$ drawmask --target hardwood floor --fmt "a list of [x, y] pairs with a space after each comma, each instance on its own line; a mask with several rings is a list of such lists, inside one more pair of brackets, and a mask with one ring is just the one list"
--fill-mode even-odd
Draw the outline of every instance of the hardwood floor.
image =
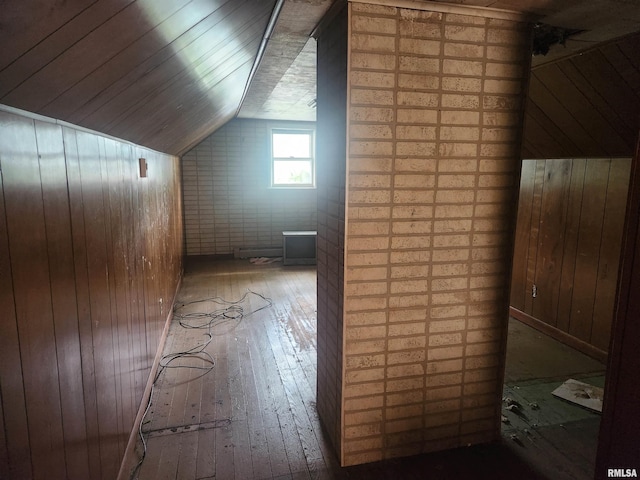
[[[146, 455], [139, 469], [131, 477], [145, 480], [172, 479], [264, 480], [359, 479], [511, 479], [517, 476], [520, 480], [549, 478], [528, 462], [510, 442], [467, 448], [346, 468], [340, 467], [332, 448], [325, 439], [315, 407], [316, 389], [316, 312], [315, 267], [285, 266], [280, 263], [256, 265], [244, 260], [211, 261], [189, 259], [165, 349], [163, 360], [142, 427], [146, 444]], [[231, 301], [245, 300], [233, 305], [207, 300], [216, 297]], [[210, 317], [196, 314], [216, 311]], [[178, 322], [185, 324], [205, 328], [186, 328]]]

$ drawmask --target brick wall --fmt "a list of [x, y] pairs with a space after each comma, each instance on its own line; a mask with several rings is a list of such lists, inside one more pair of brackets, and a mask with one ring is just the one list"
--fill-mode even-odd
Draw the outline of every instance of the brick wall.
[[317, 344], [318, 348], [317, 408], [326, 431], [337, 449], [340, 447], [343, 352], [344, 242], [346, 153], [346, 96], [347, 92], [346, 71], [347, 19], [344, 13], [332, 23], [318, 40], [318, 108], [317, 144], [318, 226], [317, 300], [318, 306]]
[[[529, 54], [529, 27], [509, 18], [484, 18], [479, 11], [447, 8], [446, 13], [354, 2], [349, 3], [347, 210], [345, 236], [344, 331], [341, 448], [341, 463], [348, 465], [495, 440], [499, 435], [503, 364], [508, 312], [508, 294], [519, 161], [522, 101]], [[429, 8], [417, 1], [416, 8]]]
[[[182, 166], [186, 243], [187, 255], [231, 254], [235, 248], [282, 247], [282, 230], [316, 230], [316, 191], [312, 189], [270, 189], [270, 130], [272, 126], [293, 125], [267, 121], [236, 119], [225, 125], [182, 157]], [[306, 128], [309, 123], [302, 123]]]

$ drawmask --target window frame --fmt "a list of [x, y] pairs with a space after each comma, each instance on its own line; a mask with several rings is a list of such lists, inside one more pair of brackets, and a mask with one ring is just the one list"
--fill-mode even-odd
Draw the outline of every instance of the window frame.
[[[270, 148], [270, 170], [271, 176], [270, 187], [276, 189], [316, 189], [316, 173], [315, 150], [315, 128], [307, 127], [281, 126], [274, 126], [270, 128], [269, 144]], [[274, 135], [279, 133], [288, 134], [301, 134], [308, 135], [310, 144], [310, 157], [274, 157]], [[302, 161], [309, 162], [311, 166], [311, 183], [275, 183], [275, 161]]]

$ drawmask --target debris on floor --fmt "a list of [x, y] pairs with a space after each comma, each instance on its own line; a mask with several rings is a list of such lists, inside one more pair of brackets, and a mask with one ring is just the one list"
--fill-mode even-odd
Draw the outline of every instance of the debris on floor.
[[603, 389], [574, 379], [569, 379], [551, 393], [557, 397], [597, 412], [602, 412]]
[[282, 261], [282, 257], [254, 257], [249, 260], [251, 264], [257, 265], [261, 265], [274, 263]]

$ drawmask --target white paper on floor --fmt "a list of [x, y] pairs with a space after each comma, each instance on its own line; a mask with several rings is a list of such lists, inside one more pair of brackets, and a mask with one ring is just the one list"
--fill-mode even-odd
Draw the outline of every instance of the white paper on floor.
[[597, 412], [602, 412], [603, 393], [603, 389], [574, 379], [569, 379], [551, 393], [555, 396]]

